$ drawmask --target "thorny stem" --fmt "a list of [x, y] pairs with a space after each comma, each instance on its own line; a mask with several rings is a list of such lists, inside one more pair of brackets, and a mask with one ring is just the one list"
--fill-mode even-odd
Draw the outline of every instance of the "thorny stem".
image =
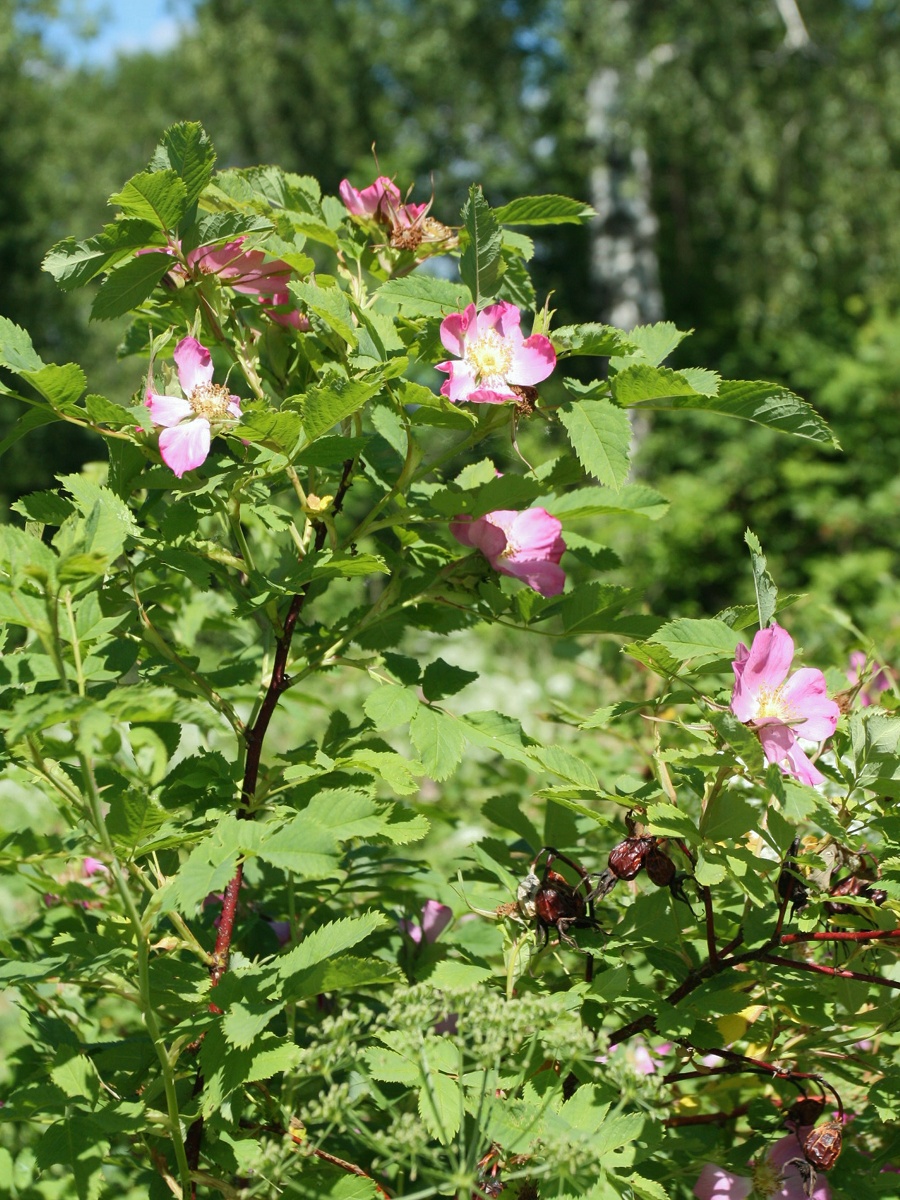
[[863, 982], [876, 984], [900, 991], [900, 981], [891, 980], [879, 975], [856, 972], [844, 969], [831, 967], [802, 960], [794, 960], [764, 953], [760, 953], [755, 956], [758, 961], [795, 970], [821, 974]]

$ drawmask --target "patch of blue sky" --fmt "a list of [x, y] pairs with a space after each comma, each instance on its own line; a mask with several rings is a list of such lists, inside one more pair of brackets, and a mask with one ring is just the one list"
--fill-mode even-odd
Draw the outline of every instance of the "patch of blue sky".
[[112, 64], [118, 57], [138, 53], [162, 53], [177, 43], [184, 25], [191, 22], [193, 7], [192, 0], [62, 0], [59, 17], [38, 21], [46, 46], [71, 66]]

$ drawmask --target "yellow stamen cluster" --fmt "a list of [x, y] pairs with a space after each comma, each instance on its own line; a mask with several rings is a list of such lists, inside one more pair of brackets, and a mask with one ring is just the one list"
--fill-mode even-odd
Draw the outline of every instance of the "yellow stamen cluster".
[[465, 360], [473, 367], [479, 382], [491, 387], [506, 386], [506, 381], [513, 364], [513, 348], [508, 339], [504, 339], [496, 330], [490, 329], [481, 334], [472, 344], [466, 347]]
[[222, 420], [229, 416], [228, 407], [231, 396], [226, 386], [212, 383], [205, 383], [195, 387], [188, 398], [192, 408], [198, 417], [204, 417], [210, 421]]
[[758, 707], [756, 714], [756, 719], [765, 718], [775, 718], [785, 722], [790, 721], [795, 715], [791, 705], [783, 698], [783, 687], [769, 688], [764, 686], [759, 689], [757, 701]]
[[752, 1172], [753, 1194], [761, 1198], [767, 1198], [773, 1196], [780, 1188], [782, 1184], [782, 1175], [779, 1169], [774, 1166], [768, 1158], [763, 1158], [754, 1164]]

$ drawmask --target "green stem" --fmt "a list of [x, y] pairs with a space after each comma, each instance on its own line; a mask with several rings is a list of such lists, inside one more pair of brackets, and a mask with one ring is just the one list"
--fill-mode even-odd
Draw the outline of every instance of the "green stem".
[[149, 975], [149, 940], [103, 817], [101, 801], [89, 757], [82, 751], [78, 751], [78, 758], [83, 780], [83, 793], [89, 808], [92, 821], [108, 859], [108, 864], [133, 932], [137, 948], [138, 986], [142, 1015], [160, 1064], [166, 1098], [170, 1132], [177, 1161], [183, 1195], [190, 1195], [191, 1181], [182, 1132], [173, 1068], [154, 1010]]

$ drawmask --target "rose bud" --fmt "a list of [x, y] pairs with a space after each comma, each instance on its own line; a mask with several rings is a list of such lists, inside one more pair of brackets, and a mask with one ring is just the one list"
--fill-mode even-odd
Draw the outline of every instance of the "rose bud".
[[811, 1129], [802, 1142], [803, 1152], [808, 1162], [815, 1167], [825, 1171], [833, 1167], [841, 1152], [842, 1144], [842, 1124], [837, 1121], [830, 1121]]

